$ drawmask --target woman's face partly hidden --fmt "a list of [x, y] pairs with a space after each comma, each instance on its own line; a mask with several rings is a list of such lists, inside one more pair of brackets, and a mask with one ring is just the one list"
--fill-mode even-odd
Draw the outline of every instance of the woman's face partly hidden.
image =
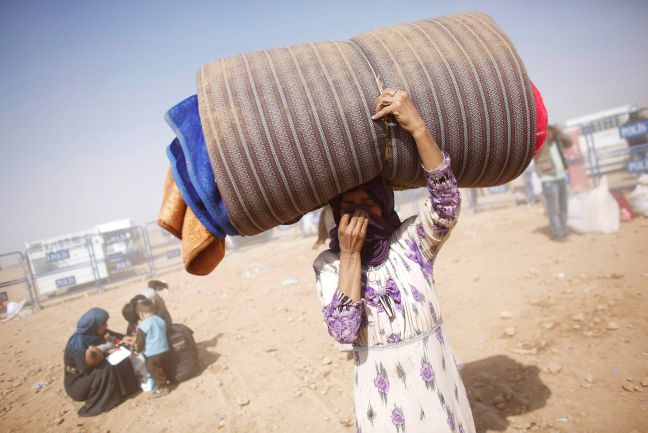
[[98, 328], [97, 333], [97, 334], [102, 336], [106, 334], [108, 327], [108, 326], [107, 322]]
[[382, 218], [382, 210], [367, 193], [364, 189], [357, 189], [359, 190], [350, 191], [343, 194], [341, 204], [341, 214], [344, 214], [347, 209], [354, 205], [361, 205], [371, 211], [375, 215]]

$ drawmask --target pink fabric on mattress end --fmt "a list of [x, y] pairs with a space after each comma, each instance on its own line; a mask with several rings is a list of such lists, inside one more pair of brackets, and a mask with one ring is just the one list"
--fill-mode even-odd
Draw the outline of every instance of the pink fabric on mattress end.
[[547, 129], [548, 123], [548, 116], [546, 108], [543, 101], [542, 95], [536, 87], [533, 82], [530, 82], [534, 95], [535, 99], [536, 113], [536, 147], [534, 157], [539, 151], [546, 138]]

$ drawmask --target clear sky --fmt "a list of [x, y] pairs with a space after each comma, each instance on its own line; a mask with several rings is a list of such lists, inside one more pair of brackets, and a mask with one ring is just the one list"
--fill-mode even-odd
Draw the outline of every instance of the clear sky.
[[167, 164], [164, 148], [174, 137], [162, 117], [166, 109], [195, 92], [195, 72], [200, 65], [225, 56], [282, 45], [330, 39], [343, 40], [361, 32], [396, 23], [464, 11], [480, 11], [490, 14], [514, 42], [531, 76], [543, 94], [553, 122], [628, 103], [648, 105], [648, 1], [484, 1], [366, 1], [362, 0], [294, 1], [139, 1], [0, 0], [0, 124], [1, 138], [0, 199], [0, 253], [23, 248], [24, 242], [63, 234], [119, 218], [132, 218], [139, 223], [155, 220], [159, 208], [163, 180]]

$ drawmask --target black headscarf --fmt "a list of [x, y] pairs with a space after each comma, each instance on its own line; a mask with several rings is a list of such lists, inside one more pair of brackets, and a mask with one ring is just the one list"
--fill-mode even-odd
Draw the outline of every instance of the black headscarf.
[[[360, 208], [366, 211], [369, 216], [369, 225], [361, 253], [362, 265], [375, 266], [384, 262], [388, 257], [391, 235], [401, 224], [400, 219], [394, 208], [395, 203], [393, 190], [386, 187], [381, 177], [376, 178], [347, 192], [363, 189], [381, 209], [382, 217], [378, 216], [362, 205], [356, 205], [344, 210], [348, 213]], [[338, 226], [343, 212], [341, 206], [343, 193], [330, 201], [336, 225], [330, 232], [331, 241], [328, 247], [335, 252], [339, 252]]]

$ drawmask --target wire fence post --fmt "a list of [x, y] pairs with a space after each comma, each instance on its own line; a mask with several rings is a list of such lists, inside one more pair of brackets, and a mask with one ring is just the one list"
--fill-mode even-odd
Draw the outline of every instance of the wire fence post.
[[595, 150], [591, 138], [591, 132], [593, 128], [591, 125], [588, 124], [581, 127], [581, 133], [585, 139], [585, 144], [587, 149], [587, 153], [588, 167], [590, 172], [589, 176], [593, 179], [594, 186], [598, 186], [597, 169], [597, 165], [594, 160], [595, 156], [594, 154]]
[[103, 286], [101, 280], [101, 276], [98, 267], [94, 247], [92, 243], [92, 235], [85, 235], [85, 245], [89, 255], [90, 259], [90, 263], [92, 270], [96, 289], [97, 293], [103, 292]]
[[149, 278], [152, 278], [156, 276], [156, 272], [152, 250], [148, 234], [146, 229], [138, 225], [138, 229], [143, 239], [145, 248], [145, 252], [148, 265], [149, 269]]
[[33, 278], [30, 267], [29, 267], [25, 257], [21, 252], [17, 252], [20, 256], [21, 266], [23, 270], [24, 275], [30, 298], [33, 308], [36, 310], [40, 309], [40, 304], [38, 298], [34, 292], [33, 282]]

